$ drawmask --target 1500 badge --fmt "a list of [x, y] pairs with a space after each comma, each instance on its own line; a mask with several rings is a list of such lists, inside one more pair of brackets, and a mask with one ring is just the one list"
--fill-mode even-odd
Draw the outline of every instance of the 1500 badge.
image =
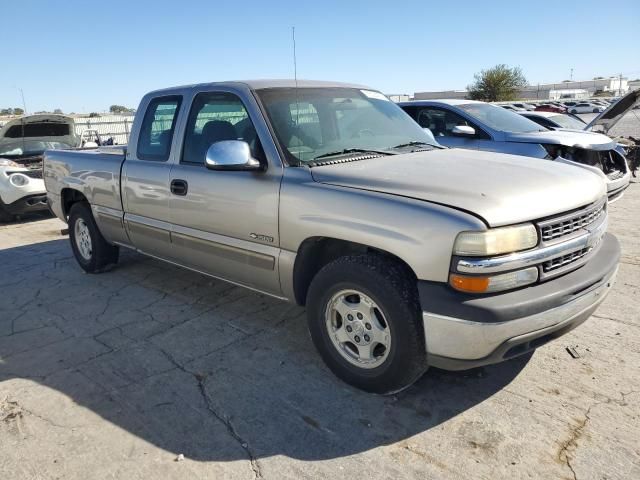
[[265, 235], [253, 233], [248, 234], [252, 239], [261, 241], [266, 242], [273, 243], [274, 239], [273, 237]]

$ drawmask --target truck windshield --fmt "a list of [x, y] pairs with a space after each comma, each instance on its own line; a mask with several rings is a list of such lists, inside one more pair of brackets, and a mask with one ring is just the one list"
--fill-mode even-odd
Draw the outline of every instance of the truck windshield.
[[547, 131], [547, 130], [531, 120], [519, 114], [494, 105], [483, 103], [470, 103], [459, 105], [458, 107], [482, 123], [495, 130], [513, 133], [526, 133]]
[[258, 90], [257, 94], [265, 109], [278, 141], [290, 164], [298, 165], [318, 159], [340, 154], [351, 154], [365, 151], [398, 153], [394, 150], [410, 147], [437, 145], [432, 138], [399, 107], [379, 92], [354, 88], [305, 88], [274, 88]]

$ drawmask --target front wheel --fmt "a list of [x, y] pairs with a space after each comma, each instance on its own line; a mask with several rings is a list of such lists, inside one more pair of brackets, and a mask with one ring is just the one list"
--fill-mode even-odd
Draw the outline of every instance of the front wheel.
[[113, 246], [106, 241], [100, 232], [95, 222], [90, 206], [83, 202], [74, 204], [71, 208], [68, 221], [69, 229], [69, 237], [74, 255], [81, 268], [89, 273], [98, 273], [104, 271], [109, 265], [117, 263], [119, 254], [119, 250], [117, 246]]
[[577, 114], [577, 109], [576, 111], [575, 109], [570, 112], [573, 114]]
[[596, 108], [596, 109], [593, 110], [593, 113], [600, 113], [600, 110]]
[[416, 381], [427, 370], [425, 340], [415, 282], [407, 271], [397, 263], [375, 255], [356, 255], [342, 257], [323, 267], [313, 280], [307, 296], [307, 312], [309, 328], [313, 342], [326, 364], [336, 376], [357, 388], [370, 392], [388, 394], [403, 390]]

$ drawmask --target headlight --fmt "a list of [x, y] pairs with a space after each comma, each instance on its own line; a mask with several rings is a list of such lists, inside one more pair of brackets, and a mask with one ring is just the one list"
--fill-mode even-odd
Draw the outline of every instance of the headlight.
[[538, 267], [531, 267], [529, 268], [507, 273], [488, 276], [470, 276], [455, 274], [450, 274], [450, 285], [457, 290], [468, 293], [488, 293], [509, 290], [535, 283], [538, 279]]
[[533, 224], [524, 224], [520, 225], [490, 229], [485, 231], [473, 231], [461, 232], [457, 237], [454, 244], [454, 254], [465, 256], [485, 256], [516, 252], [535, 247], [538, 242], [538, 236], [536, 228]]
[[0, 167], [19, 167], [21, 166], [17, 163], [13, 161], [8, 159], [0, 158]]
[[23, 174], [19, 173], [14, 173], [16, 174], [11, 174], [9, 178], [10, 183], [16, 187], [21, 187], [27, 185], [29, 182], [29, 177]]

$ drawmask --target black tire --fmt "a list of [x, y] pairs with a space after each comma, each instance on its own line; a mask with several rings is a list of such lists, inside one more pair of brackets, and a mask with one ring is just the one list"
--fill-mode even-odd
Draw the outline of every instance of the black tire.
[[599, 113], [599, 108], [598, 110], [597, 108], [593, 110], [593, 113]]
[[15, 220], [15, 216], [9, 213], [6, 209], [4, 203], [1, 199], [0, 202], [0, 223], [7, 223], [11, 222]]
[[[74, 203], [70, 210], [68, 223], [69, 227], [69, 238], [74, 255], [81, 268], [88, 273], [99, 273], [105, 271], [109, 266], [118, 262], [119, 252], [119, 248], [108, 243], [101, 234], [94, 220], [90, 206], [84, 202]], [[82, 221], [87, 228], [91, 242], [91, 250], [89, 258], [85, 258], [80, 252], [76, 235], [76, 223]]]
[[572, 110], [571, 113], [573, 114], [577, 114], [577, 110]]
[[[370, 392], [382, 394], [395, 393], [408, 387], [421, 377], [427, 368], [425, 341], [415, 280], [401, 265], [377, 255], [354, 255], [339, 258], [323, 267], [312, 280], [307, 296], [307, 319], [312, 340], [324, 361], [335, 375], [352, 386]], [[346, 360], [332, 341], [326, 324], [325, 312], [332, 298], [343, 290], [358, 290], [375, 302], [382, 312], [391, 334], [389, 353], [381, 364], [372, 368], [361, 368]]]

